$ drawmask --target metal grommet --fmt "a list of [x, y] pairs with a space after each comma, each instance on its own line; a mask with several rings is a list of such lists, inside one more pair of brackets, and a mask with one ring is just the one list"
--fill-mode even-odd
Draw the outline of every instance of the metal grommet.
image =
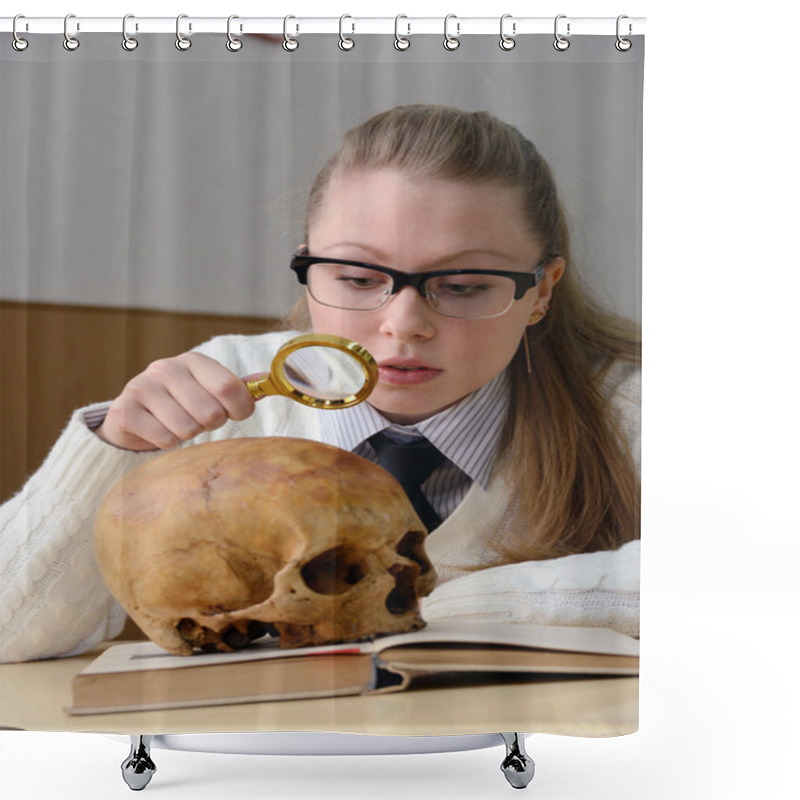
[[460, 45], [460, 40], [457, 38], [460, 33], [460, 22], [456, 23], [456, 36], [451, 36], [448, 30], [449, 21], [452, 19], [457, 19], [457, 15], [453, 14], [449, 14], [445, 17], [444, 24], [444, 37], [443, 46], [449, 51], [455, 51]]
[[[554, 34], [555, 38], [554, 43], [554, 48], [559, 51], [562, 52], [568, 49], [570, 45], [569, 40], [560, 34], [558, 28], [560, 19], [566, 19], [566, 15], [560, 14], [555, 17], [554, 26]], [[571, 31], [571, 25], [568, 21], [566, 28], [568, 36]]]
[[12, 28], [13, 39], [12, 40], [12, 45], [15, 50], [19, 52], [26, 50], [29, 45], [29, 41], [21, 37], [20, 37], [17, 31], [17, 23], [19, 19], [23, 19], [26, 17], [20, 14], [15, 16], [13, 19]]
[[[620, 31], [621, 27], [620, 23], [624, 19], [628, 19], [628, 15], [621, 15], [617, 18], [616, 27], [616, 39], [615, 46], [618, 51], [625, 52], [631, 49], [632, 44], [631, 39], [623, 38]], [[629, 22], [628, 27], [628, 35], [632, 34], [632, 26]]]
[[[122, 26], [122, 40], [121, 45], [126, 51], [130, 52], [136, 49], [139, 43], [135, 37], [131, 37], [127, 32], [127, 21], [134, 18], [133, 14], [128, 14], [123, 17]], [[136, 30], [138, 30], [138, 25], [136, 25]]]
[[237, 52], [241, 50], [243, 46], [242, 40], [234, 37], [231, 31], [231, 24], [234, 19], [239, 19], [238, 15], [232, 15], [228, 17], [227, 26], [227, 38], [226, 47], [231, 52]]
[[[338, 45], [341, 50], [346, 51], [352, 50], [355, 44], [354, 40], [351, 38], [345, 37], [343, 31], [343, 24], [345, 19], [353, 19], [350, 15], [345, 14], [340, 17], [339, 22], [339, 40]], [[352, 26], [352, 32], [356, 31], [354, 23]]]
[[[500, 20], [500, 40], [499, 45], [502, 50], [508, 51], [514, 48], [516, 44], [516, 40], [511, 36], [507, 35], [504, 30], [505, 20], [512, 18], [512, 14], [503, 14]], [[512, 34], [516, 35], [516, 24], [515, 21], [512, 25]]]
[[[398, 15], [395, 19], [395, 36], [394, 47], [399, 51], [407, 50], [410, 46], [410, 39], [400, 36], [399, 31], [399, 21], [402, 19], [407, 19], [407, 15]], [[410, 36], [410, 23], [407, 23], [407, 36]]]
[[[192, 44], [191, 40], [181, 34], [180, 25], [182, 19], [188, 18], [188, 14], [179, 14], [176, 20], [176, 40], [175, 45], [178, 50], [185, 51], [189, 49]], [[191, 32], [191, 23], [189, 29]]]
[[[282, 44], [283, 48], [288, 52], [293, 52], [299, 48], [299, 40], [288, 35], [288, 23], [289, 21], [297, 18], [291, 15], [287, 15], [284, 19], [283, 30], [283, 34], [284, 40]], [[299, 25], [296, 25], [296, 32], [299, 32]]]
[[[76, 18], [76, 14], [66, 14], [64, 22], [64, 38], [63, 47], [70, 52], [77, 50], [80, 44], [78, 39], [69, 35], [68, 28], [68, 23], [71, 18]], [[79, 25], [76, 23], [76, 31], [79, 31]]]

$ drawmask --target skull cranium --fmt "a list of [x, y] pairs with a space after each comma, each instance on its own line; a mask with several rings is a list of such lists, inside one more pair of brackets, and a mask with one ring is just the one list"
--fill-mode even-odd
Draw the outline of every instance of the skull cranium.
[[349, 640], [380, 633], [404, 632], [425, 626], [418, 609], [418, 598], [432, 591], [437, 576], [424, 551], [425, 530], [400, 485], [379, 466], [338, 448], [306, 440], [279, 437], [231, 440], [198, 445], [160, 455], [125, 475], [102, 502], [94, 526], [95, 557], [107, 586], [146, 635], [172, 653], [189, 654], [195, 649], [231, 651], [266, 633], [280, 636], [281, 646], [294, 647]]

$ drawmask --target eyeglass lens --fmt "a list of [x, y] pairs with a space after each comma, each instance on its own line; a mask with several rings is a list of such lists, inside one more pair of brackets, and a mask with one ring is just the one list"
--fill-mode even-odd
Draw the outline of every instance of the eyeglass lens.
[[[513, 302], [516, 287], [512, 279], [502, 276], [483, 274], [454, 274], [432, 277], [424, 282], [424, 291], [429, 304], [439, 313], [446, 316], [475, 319], [498, 316], [506, 312]], [[315, 263], [310, 266], [308, 273], [308, 289], [316, 301], [325, 305], [348, 310], [374, 310], [385, 304], [392, 294], [393, 280], [391, 276], [367, 268], [349, 264]]]

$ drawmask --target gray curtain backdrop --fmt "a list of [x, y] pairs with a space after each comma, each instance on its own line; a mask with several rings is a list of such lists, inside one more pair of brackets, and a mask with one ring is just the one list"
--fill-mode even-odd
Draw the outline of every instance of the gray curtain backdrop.
[[486, 109], [518, 127], [538, 145], [552, 166], [570, 218], [578, 267], [602, 300], [629, 316], [640, 318], [641, 228], [641, 93], [644, 39], [636, 36], [628, 53], [615, 50], [613, 36], [576, 36], [566, 52], [556, 52], [551, 35], [520, 36], [513, 51], [500, 50], [497, 36], [465, 36], [456, 52], [443, 49], [441, 36], [416, 36], [407, 52], [397, 52], [389, 35], [356, 35], [354, 50], [341, 52], [336, 35], [305, 35], [297, 52], [285, 53], [278, 39], [249, 35], [239, 53], [230, 53], [221, 34], [196, 35], [190, 51], [177, 52], [172, 34], [141, 35], [138, 50], [124, 52], [118, 34], [86, 34], [77, 52], [65, 52], [60, 35], [30, 35], [27, 52], [0, 47], [1, 89], [0, 157], [2, 161], [0, 292], [5, 300], [282, 317], [292, 305], [297, 289], [287, 267], [290, 254], [302, 239], [304, 201], [312, 178], [347, 129], [376, 112], [400, 103], [444, 103], [468, 109]]

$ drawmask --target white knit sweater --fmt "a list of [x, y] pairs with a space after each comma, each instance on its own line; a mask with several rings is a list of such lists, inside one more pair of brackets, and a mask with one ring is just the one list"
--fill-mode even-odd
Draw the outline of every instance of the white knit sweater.
[[[19, 493], [0, 508], [0, 660], [6, 662], [75, 655], [121, 633], [127, 614], [107, 591], [95, 563], [92, 545], [93, 519], [100, 501], [122, 474], [156, 454], [123, 451], [100, 440], [86, 425], [84, 416], [101, 407], [93, 406], [75, 412], [45, 461]], [[496, 474], [486, 492], [475, 484], [455, 512], [427, 538], [426, 549], [439, 574], [439, 585], [422, 604], [425, 619], [446, 617], [611, 627], [638, 636], [639, 582], [639, 542], [632, 542], [616, 551], [572, 556], [555, 560], [492, 566], [487, 540], [502, 539], [510, 524], [508, 475]], [[281, 397], [259, 402], [253, 415], [243, 422], [230, 421], [217, 431], [197, 437], [192, 443], [247, 436], [291, 436], [318, 440], [318, 412]], [[242, 376], [266, 370], [275, 352], [292, 332], [251, 336], [220, 336], [197, 349]], [[619, 370], [608, 386], [634, 453], [639, 454], [639, 370]]]

